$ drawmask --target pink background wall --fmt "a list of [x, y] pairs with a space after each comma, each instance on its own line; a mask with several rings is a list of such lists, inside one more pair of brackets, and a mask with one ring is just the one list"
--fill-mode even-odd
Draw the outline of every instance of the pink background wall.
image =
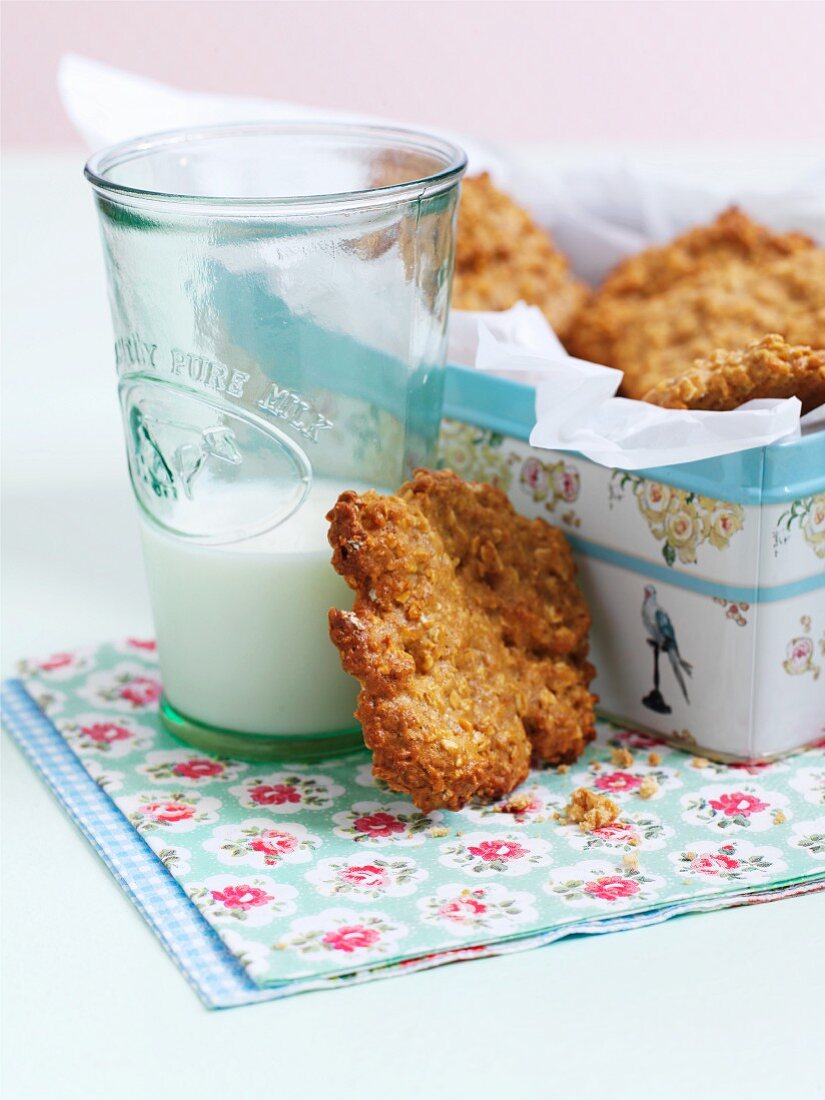
[[6, 0], [2, 7], [3, 137], [4, 145], [64, 145], [78, 140], [62, 113], [54, 82], [60, 54], [72, 51], [189, 89], [271, 97], [392, 116], [401, 121], [438, 124], [495, 140], [730, 141], [804, 141], [825, 139], [825, 94], [822, 81], [825, 4], [776, 2], [553, 2], [543, 3], [407, 2], [153, 2]]

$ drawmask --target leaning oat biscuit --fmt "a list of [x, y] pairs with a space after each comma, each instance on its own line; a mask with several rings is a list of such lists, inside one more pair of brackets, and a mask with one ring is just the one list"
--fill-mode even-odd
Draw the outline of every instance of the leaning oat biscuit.
[[566, 258], [556, 248], [550, 236], [537, 225], [526, 211], [491, 183], [489, 174], [463, 180], [459, 210], [452, 307], [464, 310], [498, 311], [508, 309], [520, 300], [540, 307], [561, 339], [565, 337], [574, 315], [589, 295], [586, 286], [571, 274]]
[[757, 224], [736, 208], [724, 212], [711, 225], [691, 230], [665, 246], [647, 250], [622, 262], [607, 278], [591, 302], [578, 315], [566, 344], [574, 355], [623, 370], [623, 394], [639, 399], [659, 383], [682, 372], [696, 358], [709, 355], [716, 349], [734, 350], [770, 331], [781, 333], [791, 344], [825, 346], [825, 249], [817, 248], [812, 240], [799, 233], [777, 234]]
[[496, 798], [509, 792], [528, 775], [531, 756], [552, 763], [575, 760], [594, 735], [593, 697], [587, 688], [595, 673], [587, 658], [590, 617], [575, 580], [575, 564], [563, 534], [539, 519], [531, 521], [518, 515], [504, 494], [489, 485], [464, 482], [451, 471], [420, 471], [393, 496], [344, 492], [329, 514], [333, 565], [357, 594], [353, 611], [330, 611], [330, 632], [346, 670], [362, 682], [357, 711], [367, 745], [374, 750], [374, 773], [394, 789], [407, 792], [422, 810], [444, 807], [457, 811], [473, 797]]
[[672, 379], [662, 382], [645, 395], [644, 400], [670, 408], [715, 411], [733, 410], [750, 399], [799, 397], [803, 413], [825, 403], [825, 351], [789, 345], [778, 334], [771, 334], [741, 350], [716, 352], [707, 358], [697, 360], [693, 367]]

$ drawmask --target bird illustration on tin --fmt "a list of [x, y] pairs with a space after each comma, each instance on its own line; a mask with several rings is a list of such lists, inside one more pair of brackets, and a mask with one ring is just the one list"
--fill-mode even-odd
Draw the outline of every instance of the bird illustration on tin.
[[687, 703], [690, 703], [684, 674], [692, 676], [692, 665], [681, 657], [673, 625], [669, 615], [658, 604], [656, 590], [652, 584], [644, 587], [644, 600], [642, 606], [642, 620], [648, 635], [647, 642], [653, 649], [654, 657], [654, 687], [642, 700], [643, 705], [657, 713], [668, 714], [672, 709], [665, 700], [660, 689], [659, 657], [662, 652], [667, 655], [675, 677]]

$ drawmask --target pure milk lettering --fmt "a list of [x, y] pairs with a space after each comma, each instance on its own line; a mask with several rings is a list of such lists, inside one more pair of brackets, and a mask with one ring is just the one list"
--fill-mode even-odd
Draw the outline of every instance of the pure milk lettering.
[[244, 387], [250, 377], [249, 373], [230, 368], [218, 361], [209, 359], [199, 355], [173, 348], [171, 352], [170, 368], [172, 375], [198, 383], [216, 393], [224, 393], [234, 397], [243, 397]]
[[275, 383], [271, 383], [267, 390], [257, 403], [258, 407], [277, 418], [284, 421], [312, 442], [317, 442], [318, 431], [332, 427], [332, 422], [322, 415], [314, 411], [309, 403], [295, 392], [282, 388]]
[[185, 353], [177, 349], [172, 349], [171, 354], [171, 373], [174, 375], [179, 376], [183, 374], [185, 369], [186, 361]]
[[115, 356], [117, 368], [128, 367], [149, 367], [156, 368], [155, 354], [157, 350], [157, 344], [146, 342], [137, 333], [117, 339], [115, 345]]
[[229, 377], [229, 369], [221, 363], [212, 361], [209, 365], [208, 375], [206, 381], [209, 386], [218, 392], [225, 392], [227, 381]]
[[233, 370], [226, 391], [231, 396], [239, 397], [243, 396], [244, 386], [251, 376], [248, 373], [237, 370]]

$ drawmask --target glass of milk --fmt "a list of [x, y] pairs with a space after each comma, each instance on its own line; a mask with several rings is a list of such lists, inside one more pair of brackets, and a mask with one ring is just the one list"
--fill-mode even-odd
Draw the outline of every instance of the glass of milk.
[[328, 634], [327, 613], [331, 606], [351, 606], [351, 593], [331, 567], [325, 516], [343, 489], [396, 488], [414, 466], [432, 463], [438, 431], [458, 189], [466, 161], [462, 151], [439, 138], [390, 128], [301, 122], [226, 126], [148, 136], [104, 151], [91, 158], [85, 172], [95, 192], [108, 275], [117, 371], [130, 474], [137, 502], [164, 688], [161, 716], [176, 736], [208, 750], [256, 759], [311, 759], [350, 750], [361, 742], [354, 712], [358, 684], [344, 674]]

